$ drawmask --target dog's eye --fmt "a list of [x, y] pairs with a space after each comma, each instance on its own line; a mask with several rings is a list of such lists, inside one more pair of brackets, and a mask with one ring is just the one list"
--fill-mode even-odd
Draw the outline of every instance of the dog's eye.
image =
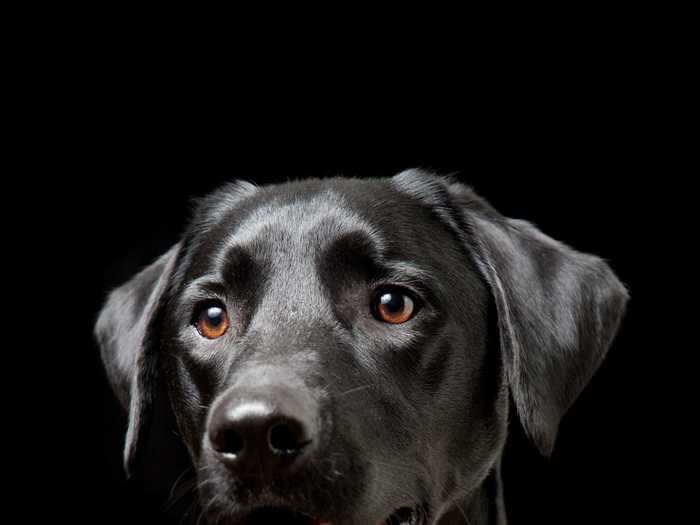
[[223, 304], [219, 302], [213, 302], [203, 305], [198, 311], [195, 318], [195, 325], [200, 335], [209, 339], [215, 339], [222, 336], [227, 330], [229, 326], [229, 319]]
[[388, 288], [380, 288], [375, 294], [371, 305], [373, 314], [378, 320], [388, 323], [395, 324], [401, 324], [411, 319], [418, 309], [415, 301], [407, 291], [397, 287], [390, 287]]

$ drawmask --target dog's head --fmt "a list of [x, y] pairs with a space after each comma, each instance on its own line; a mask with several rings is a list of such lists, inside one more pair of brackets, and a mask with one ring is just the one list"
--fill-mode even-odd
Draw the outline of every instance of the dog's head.
[[127, 472], [134, 469], [143, 450], [157, 392], [164, 391], [198, 473], [201, 504], [213, 522], [254, 523], [276, 516], [280, 522], [352, 524], [435, 521], [476, 491], [500, 457], [505, 437], [510, 393], [525, 430], [544, 454], [551, 452], [560, 419], [600, 364], [617, 329], [628, 295], [604, 261], [575, 251], [545, 235], [526, 222], [507, 219], [463, 185], [424, 172], [408, 171], [389, 179], [340, 179], [312, 180], [259, 188], [247, 183], [233, 183], [201, 201], [182, 240], [158, 260], [111, 294], [95, 326], [104, 362], [115, 391], [130, 414], [124, 459]]

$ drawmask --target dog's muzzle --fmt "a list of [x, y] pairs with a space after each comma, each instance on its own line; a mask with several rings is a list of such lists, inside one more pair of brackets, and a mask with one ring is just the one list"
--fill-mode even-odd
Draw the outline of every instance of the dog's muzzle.
[[208, 435], [212, 449], [220, 461], [226, 465], [236, 477], [246, 477], [250, 475], [265, 479], [284, 476], [285, 471], [297, 468], [307, 460], [317, 439], [316, 419], [313, 408], [308, 405], [312, 402], [309, 396], [286, 386], [230, 390], [216, 405], [209, 420]]

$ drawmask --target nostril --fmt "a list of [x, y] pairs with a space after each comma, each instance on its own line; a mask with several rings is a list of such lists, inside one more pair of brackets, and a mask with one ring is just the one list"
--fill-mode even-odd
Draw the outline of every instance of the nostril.
[[274, 425], [269, 429], [268, 439], [269, 447], [273, 453], [281, 455], [288, 455], [297, 453], [309, 442], [304, 440], [304, 432], [300, 425], [293, 422], [283, 422]]
[[243, 438], [237, 430], [231, 428], [222, 431], [212, 443], [214, 447], [218, 452], [236, 455], [241, 453], [245, 445]]

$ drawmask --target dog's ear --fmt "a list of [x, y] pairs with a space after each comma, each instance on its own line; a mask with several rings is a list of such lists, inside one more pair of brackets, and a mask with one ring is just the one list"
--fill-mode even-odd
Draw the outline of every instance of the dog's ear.
[[95, 324], [95, 335], [100, 347], [102, 359], [111, 385], [123, 407], [127, 410], [129, 419], [124, 452], [124, 465], [128, 478], [133, 474], [140, 454], [145, 445], [154, 407], [154, 398], [158, 390], [158, 356], [160, 317], [166, 299], [168, 286], [180, 245], [176, 245], [125, 284], [111, 292]]
[[626, 289], [604, 261], [594, 256], [578, 252], [542, 233], [530, 223], [504, 217], [465, 185], [418, 171], [409, 171], [394, 178], [403, 190], [428, 202], [439, 217], [457, 232], [492, 292], [498, 316], [498, 330], [507, 380], [521, 421], [527, 433], [544, 455], [551, 454], [561, 418], [581, 392], [601, 363], [618, 329], [628, 297]]

